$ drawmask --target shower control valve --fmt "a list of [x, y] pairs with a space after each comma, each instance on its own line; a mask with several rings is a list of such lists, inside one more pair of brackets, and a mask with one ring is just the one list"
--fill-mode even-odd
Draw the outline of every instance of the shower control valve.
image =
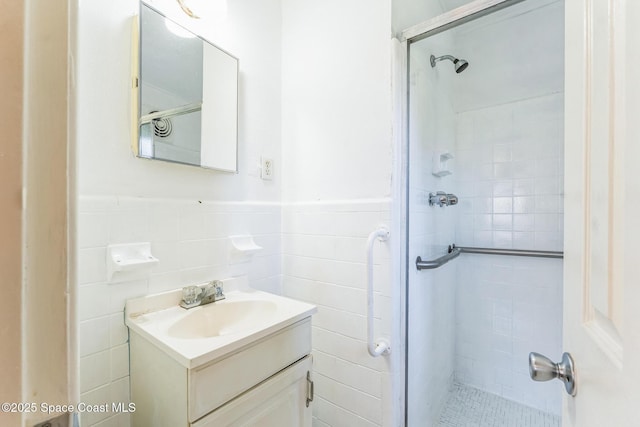
[[447, 200], [446, 193], [439, 191], [438, 192], [429, 194], [429, 205], [432, 206], [438, 206], [442, 207], [446, 205], [447, 204]]
[[441, 207], [455, 205], [458, 203], [458, 197], [453, 194], [440, 191], [429, 194], [429, 206], [439, 206]]

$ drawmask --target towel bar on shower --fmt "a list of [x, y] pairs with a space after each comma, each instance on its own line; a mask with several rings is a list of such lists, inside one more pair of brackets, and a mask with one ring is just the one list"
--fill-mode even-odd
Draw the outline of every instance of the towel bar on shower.
[[457, 257], [462, 253], [499, 255], [520, 256], [551, 258], [563, 258], [563, 252], [557, 251], [524, 250], [508, 249], [483, 248], [467, 247], [458, 247], [454, 245], [450, 245], [447, 254], [434, 260], [428, 261], [423, 261], [420, 256], [417, 257], [416, 262], [416, 267], [418, 270], [429, 269], [435, 269], [445, 264], [451, 260]]

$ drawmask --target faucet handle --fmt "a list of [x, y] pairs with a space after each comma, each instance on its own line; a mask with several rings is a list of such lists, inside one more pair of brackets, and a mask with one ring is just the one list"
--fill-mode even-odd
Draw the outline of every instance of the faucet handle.
[[216, 299], [220, 299], [224, 298], [224, 285], [222, 281], [218, 280], [215, 280], [211, 282], [211, 285], [215, 288], [215, 293]]
[[191, 286], [187, 286], [182, 288], [182, 300], [187, 304], [192, 304], [198, 301], [198, 298], [203, 290], [200, 287], [193, 285]]

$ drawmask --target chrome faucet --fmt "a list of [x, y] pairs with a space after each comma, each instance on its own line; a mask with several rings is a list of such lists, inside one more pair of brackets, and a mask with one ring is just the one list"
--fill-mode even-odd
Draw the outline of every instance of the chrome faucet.
[[429, 194], [429, 205], [432, 206], [440, 206], [440, 207], [456, 205], [458, 202], [458, 197], [453, 194], [440, 191], [434, 193], [433, 192]]
[[203, 285], [195, 285], [184, 287], [182, 290], [182, 299], [180, 303], [181, 307], [188, 309], [222, 300], [226, 298], [224, 294], [223, 282], [219, 280], [215, 280], [211, 282]]

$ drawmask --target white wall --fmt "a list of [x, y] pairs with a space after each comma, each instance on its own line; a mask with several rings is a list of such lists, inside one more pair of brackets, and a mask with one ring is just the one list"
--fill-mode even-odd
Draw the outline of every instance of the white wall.
[[[398, 350], [389, 358], [374, 359], [366, 352], [366, 295], [364, 291], [366, 238], [381, 222], [390, 226], [392, 153], [391, 126], [391, 45], [390, 41], [391, 1], [371, 2], [364, 0], [338, 1], [283, 0], [283, 122], [283, 285], [285, 294], [317, 304], [320, 311], [313, 321], [313, 346], [316, 364], [316, 392], [318, 397], [314, 411], [314, 426], [399, 426], [403, 408], [394, 404], [392, 381], [393, 357], [403, 357]], [[376, 245], [376, 332], [388, 336], [394, 323], [402, 321], [391, 309], [392, 286], [398, 285], [391, 277], [392, 264], [387, 251], [392, 242]], [[392, 239], [403, 238], [395, 234]]]
[[392, 16], [392, 27], [394, 34], [398, 34], [410, 27], [425, 21], [441, 14], [444, 10], [439, 0], [426, 1], [404, 0], [393, 0]]
[[453, 378], [455, 333], [455, 263], [433, 270], [417, 271], [414, 262], [419, 255], [425, 260], [434, 259], [446, 254], [447, 246], [455, 242], [455, 220], [457, 207], [431, 207], [428, 203], [430, 192], [441, 191], [456, 193], [456, 181], [454, 176], [437, 177], [432, 174], [432, 159], [436, 151], [443, 150], [453, 152], [455, 143], [455, 116], [452, 106], [452, 99], [458, 77], [447, 62], [435, 68], [431, 67], [429, 60], [431, 54], [439, 56], [450, 52], [453, 40], [450, 33], [443, 33], [411, 45], [410, 64], [409, 153], [409, 241], [408, 302], [408, 392], [407, 396], [409, 425], [436, 425]]
[[[217, 278], [248, 274], [254, 287], [278, 293], [281, 289], [280, 200], [282, 171], [280, 158], [281, 40], [280, 0], [242, 0], [229, 3], [226, 15], [200, 20], [193, 28], [217, 45], [240, 58], [239, 173], [234, 174], [135, 158], [130, 150], [130, 80], [131, 18], [136, 11], [137, 2], [119, 0], [110, 2], [79, 1], [78, 21], [77, 84], [77, 178], [79, 190], [78, 229], [78, 307], [80, 344], [80, 391], [83, 402], [129, 401], [127, 332], [123, 320], [124, 300]], [[106, 275], [106, 245], [150, 241], [152, 253], [160, 259], [159, 265], [141, 278], [114, 284]], [[264, 250], [249, 263], [234, 265], [230, 262], [227, 235], [252, 233]], [[128, 415], [84, 413], [82, 425], [129, 425]], [[275, 166], [274, 181], [264, 181], [259, 178], [258, 164], [260, 156], [273, 157]], [[177, 2], [155, 1], [155, 6], [191, 27], [194, 23], [176, 8]]]
[[365, 0], [338, 1], [334, 0], [322, 2], [283, 0], [283, 62], [282, 71], [283, 93], [283, 198], [285, 202], [389, 197], [391, 182], [391, 62], [390, 25], [391, 1], [387, 0], [373, 4]]
[[[471, 65], [462, 73], [455, 89], [456, 129], [456, 177], [460, 200], [456, 230], [456, 243], [461, 246], [551, 250], [562, 251], [563, 199], [563, 109], [564, 49], [563, 1], [525, 12], [504, 11], [460, 28], [456, 33], [455, 55], [468, 60]], [[531, 381], [528, 374], [527, 356], [531, 350], [560, 359], [562, 346], [562, 262], [557, 260], [471, 255], [463, 255], [457, 261], [458, 272], [456, 318], [456, 380], [548, 412], [560, 415], [561, 387]]]

